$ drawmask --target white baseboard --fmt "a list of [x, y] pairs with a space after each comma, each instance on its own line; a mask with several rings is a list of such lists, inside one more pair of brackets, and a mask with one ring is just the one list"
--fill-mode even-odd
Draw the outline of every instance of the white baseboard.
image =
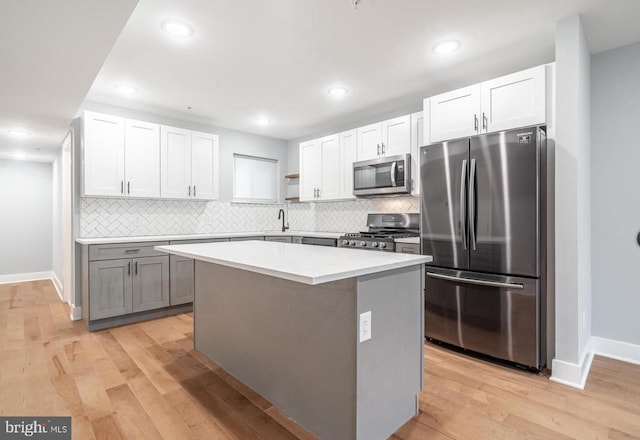
[[61, 301], [64, 302], [63, 293], [63, 287], [61, 282], [56, 275], [55, 272], [51, 271], [50, 274], [50, 278], [56, 290]]
[[594, 336], [591, 336], [591, 342], [592, 350], [595, 354], [622, 361], [635, 364], [640, 364], [640, 345], [633, 344]]
[[4, 275], [0, 275], [0, 284], [6, 284], [32, 281], [41, 280], [52, 279], [53, 271], [46, 271], [44, 272], [37, 272], [16, 274]]
[[587, 343], [582, 355], [579, 363], [577, 364], [556, 359], [553, 359], [552, 364], [552, 374], [549, 380], [576, 388], [583, 389], [585, 385], [594, 356], [591, 345], [591, 338]]
[[81, 320], [82, 319], [81, 306], [75, 306], [70, 304], [70, 319], [73, 321]]

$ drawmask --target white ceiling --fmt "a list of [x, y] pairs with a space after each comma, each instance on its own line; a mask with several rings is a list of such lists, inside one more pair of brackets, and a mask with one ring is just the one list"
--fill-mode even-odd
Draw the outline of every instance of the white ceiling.
[[[1, 27], [0, 25], [0, 158], [11, 158], [13, 153], [21, 153], [28, 159], [51, 161], [68, 131], [69, 124], [86, 95], [110, 50], [127, 21], [138, 0], [58, 0], [54, 1], [32, 0], [0, 0]], [[32, 134], [24, 139], [13, 138], [6, 132], [13, 129], [22, 129]]]
[[[557, 21], [580, 12], [592, 54], [640, 41], [640, 0], [445, 0], [362, 0], [355, 10], [351, 0], [180, 0], [140, 0], [107, 58], [107, 52], [135, 0], [59, 0], [53, 3], [39, 0], [2, 0], [0, 16], [11, 17], [0, 31], [0, 45], [3, 62], [12, 68], [0, 70], [1, 98], [0, 105], [0, 155], [6, 148], [6, 128], [21, 125], [32, 128], [31, 145], [40, 145], [42, 149], [59, 147], [70, 120], [85, 95], [101, 61], [105, 61], [86, 99], [285, 139], [296, 138], [364, 120], [377, 115], [412, 106], [418, 109], [422, 97], [553, 60], [554, 56], [554, 28]], [[160, 25], [167, 18], [178, 18], [191, 24], [196, 32], [191, 38], [175, 39], [163, 32]], [[450, 37], [462, 42], [461, 50], [450, 56], [435, 55], [432, 50], [433, 43]], [[329, 99], [325, 89], [334, 84], [346, 85], [351, 92], [342, 100]], [[114, 87], [124, 82], [139, 88], [133, 97], [122, 97]], [[257, 127], [254, 119], [263, 114], [273, 121], [269, 127]]]

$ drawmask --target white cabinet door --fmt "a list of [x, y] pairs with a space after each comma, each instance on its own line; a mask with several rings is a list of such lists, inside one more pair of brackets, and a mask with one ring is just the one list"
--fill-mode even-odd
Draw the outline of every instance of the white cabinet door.
[[300, 192], [299, 196], [301, 201], [313, 201], [317, 199], [317, 191], [319, 187], [320, 176], [321, 158], [319, 143], [315, 140], [300, 143], [299, 152], [299, 178]]
[[319, 139], [319, 146], [321, 153], [321, 173], [318, 197], [321, 200], [332, 200], [339, 199], [340, 195], [340, 143], [338, 134], [335, 134]]
[[411, 193], [414, 195], [419, 195], [420, 191], [420, 163], [419, 150], [421, 146], [425, 145], [424, 140], [424, 119], [423, 112], [417, 112], [412, 114], [411, 115], [411, 171], [412, 181], [411, 179], [412, 188]]
[[382, 156], [391, 156], [410, 153], [411, 118], [410, 115], [403, 116], [384, 121], [382, 122], [381, 153]]
[[357, 160], [359, 161], [373, 159], [381, 155], [381, 147], [380, 145], [382, 137], [382, 123], [377, 123], [357, 128]]
[[83, 183], [84, 189], [83, 194], [89, 196], [124, 196], [124, 172], [125, 152], [124, 119], [119, 117], [84, 111], [84, 179]]
[[218, 199], [219, 187], [219, 143], [218, 136], [212, 134], [196, 132], [191, 132], [191, 148], [192, 160], [191, 164], [192, 178], [191, 177], [192, 189], [191, 194], [193, 198], [207, 200], [214, 200]]
[[191, 131], [173, 127], [161, 126], [161, 197], [166, 198], [191, 198]]
[[546, 119], [545, 66], [543, 65], [484, 82], [481, 86], [482, 118], [482, 127], [484, 132], [493, 132], [530, 125], [543, 124]]
[[135, 197], [147, 197], [152, 198], [160, 196], [160, 126], [156, 124], [126, 119], [125, 124], [125, 195]]
[[430, 97], [430, 127], [431, 131], [430, 142], [434, 142], [474, 135], [480, 132], [480, 101], [481, 97], [480, 88], [480, 84], [471, 86], [434, 96]]
[[340, 145], [340, 199], [354, 199], [353, 190], [353, 162], [356, 161], [357, 153], [357, 130], [354, 129], [339, 133]]

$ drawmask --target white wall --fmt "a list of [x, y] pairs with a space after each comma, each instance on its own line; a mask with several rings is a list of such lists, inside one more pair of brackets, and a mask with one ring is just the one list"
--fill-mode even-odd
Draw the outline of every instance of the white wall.
[[[562, 366], [570, 365], [579, 369], [590, 333], [591, 293], [591, 248], [590, 155], [590, 56], [579, 16], [574, 16], [558, 23], [556, 29], [556, 68], [557, 75], [555, 169], [555, 205], [556, 219], [555, 223], [556, 271], [556, 352], [553, 364], [554, 375], [563, 371]], [[582, 372], [577, 370], [578, 382]]]
[[52, 266], [52, 163], [42, 163], [6, 160], [0, 160], [0, 276], [50, 271]]
[[593, 297], [593, 335], [605, 338], [640, 345], [640, 320], [637, 315], [640, 310], [640, 248], [635, 240], [640, 228], [640, 188], [638, 175], [640, 166], [640, 149], [637, 133], [640, 116], [640, 43], [592, 56], [592, 225]]

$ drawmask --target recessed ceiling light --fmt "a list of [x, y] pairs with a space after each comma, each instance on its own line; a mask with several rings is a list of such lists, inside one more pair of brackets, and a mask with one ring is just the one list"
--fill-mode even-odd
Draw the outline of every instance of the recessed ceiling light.
[[271, 121], [266, 117], [258, 117], [255, 122], [259, 125], [261, 126], [265, 126], [269, 125]]
[[8, 130], [8, 134], [12, 136], [12, 137], [21, 138], [25, 138], [31, 135], [32, 134], [27, 131], [22, 129], [10, 129], [12, 130]]
[[339, 87], [332, 87], [327, 90], [327, 92], [331, 97], [338, 98], [344, 97], [349, 92], [347, 88], [338, 86]]
[[117, 86], [116, 85], [116, 89], [122, 94], [127, 95], [132, 95], [136, 93], [138, 89], [130, 85], [122, 84]]
[[449, 54], [454, 52], [460, 47], [460, 43], [455, 40], [446, 40], [448, 41], [443, 41], [437, 44], [433, 47], [433, 51], [438, 54]]
[[187, 37], [191, 36], [194, 32], [192, 27], [188, 24], [179, 20], [170, 19], [172, 20], [167, 20], [162, 23], [162, 28], [168, 33], [175, 36], [182, 37]]

